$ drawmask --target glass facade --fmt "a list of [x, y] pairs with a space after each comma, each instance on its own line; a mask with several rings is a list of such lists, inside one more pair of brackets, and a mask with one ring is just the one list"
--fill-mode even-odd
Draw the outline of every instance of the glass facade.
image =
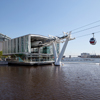
[[4, 41], [3, 42], [3, 54], [8, 54], [6, 55], [12, 54], [16, 53], [14, 54], [18, 53], [17, 54], [19, 53], [28, 52], [28, 36], [22, 36], [24, 37], [20, 37], [15, 39]]
[[[33, 48], [29, 47], [29, 41], [30, 43], [29, 39], [29, 35], [28, 35], [14, 39], [6, 41], [3, 42], [3, 54], [9, 54], [16, 53], [14, 54], [18, 53], [16, 54], [21, 53], [29, 52], [29, 49], [32, 49], [30, 50], [31, 52], [29, 53], [38, 53], [49, 54], [53, 54], [53, 46], [52, 45], [43, 47], [37, 47]], [[56, 44], [57, 54], [59, 54], [59, 49], [60, 51], [59, 47], [60, 47], [59, 43]]]
[[53, 54], [53, 49], [52, 45], [45, 47], [41, 47], [40, 49], [40, 53], [49, 54]]
[[[3, 55], [10, 55], [13, 59], [18, 60], [20, 57], [20, 61], [41, 61], [39, 62], [44, 61], [52, 61], [54, 60], [53, 49], [53, 45], [42, 47], [38, 47], [38, 46], [33, 48], [32, 46], [31, 48], [31, 43], [30, 38], [32, 38], [28, 35], [21, 37], [6, 41], [3, 42]], [[56, 44], [57, 53], [59, 54], [59, 46], [60, 48], [59, 44]], [[32, 52], [29, 52], [30, 51]]]
[[11, 38], [1, 33], [0, 34], [0, 39], [1, 43], [3, 41], [11, 40]]

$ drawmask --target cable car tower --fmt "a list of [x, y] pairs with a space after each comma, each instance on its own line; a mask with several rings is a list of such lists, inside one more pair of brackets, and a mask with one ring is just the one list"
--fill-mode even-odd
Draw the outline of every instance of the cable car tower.
[[[60, 66], [61, 64], [61, 60], [65, 51], [66, 48], [69, 41], [74, 39], [76, 38], [71, 38], [71, 32], [67, 33], [63, 32], [67, 35], [60, 37], [51, 37], [51, 41], [53, 44], [53, 50], [55, 63], [56, 66]], [[57, 43], [61, 43], [59, 42], [65, 42], [59, 55], [59, 57], [57, 57], [57, 52], [55, 44]], [[65, 39], [65, 41], [60, 41], [64, 39]], [[53, 40], [53, 41], [52, 42], [52, 40]]]

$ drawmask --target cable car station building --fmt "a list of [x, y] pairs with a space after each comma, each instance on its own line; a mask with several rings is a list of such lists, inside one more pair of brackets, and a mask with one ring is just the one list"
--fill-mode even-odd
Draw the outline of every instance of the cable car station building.
[[[38, 64], [46, 64], [53, 63], [54, 61], [53, 46], [52, 44], [48, 45], [47, 43], [49, 39], [50, 41], [49, 37], [43, 36], [41, 35], [30, 34], [23, 36], [9, 40], [3, 41], [3, 55], [6, 55], [11, 57], [8, 59], [8, 63], [11, 64], [23, 64], [28, 65], [26, 64], [30, 65], [29, 64], [31, 65]], [[57, 54], [59, 54], [60, 47], [59, 43], [56, 43]]]

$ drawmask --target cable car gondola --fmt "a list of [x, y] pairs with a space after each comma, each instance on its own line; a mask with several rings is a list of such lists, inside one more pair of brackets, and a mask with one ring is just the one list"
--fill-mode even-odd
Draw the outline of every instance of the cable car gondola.
[[92, 32], [93, 36], [90, 40], [90, 42], [89, 40], [90, 44], [95, 45], [96, 43], [96, 39], [94, 37], [94, 32], [93, 34]]

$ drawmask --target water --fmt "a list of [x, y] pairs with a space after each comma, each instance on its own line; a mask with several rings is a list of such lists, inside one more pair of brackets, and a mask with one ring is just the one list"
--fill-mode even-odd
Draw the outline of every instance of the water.
[[25, 66], [0, 66], [0, 100], [100, 100], [100, 65], [98, 64], [91, 64], [77, 63], [71, 64], [71, 63], [69, 64], [64, 64], [64, 65], [60, 67], [56, 67], [51, 65], [40, 66], [34, 67], [30, 66], [23, 67]]

